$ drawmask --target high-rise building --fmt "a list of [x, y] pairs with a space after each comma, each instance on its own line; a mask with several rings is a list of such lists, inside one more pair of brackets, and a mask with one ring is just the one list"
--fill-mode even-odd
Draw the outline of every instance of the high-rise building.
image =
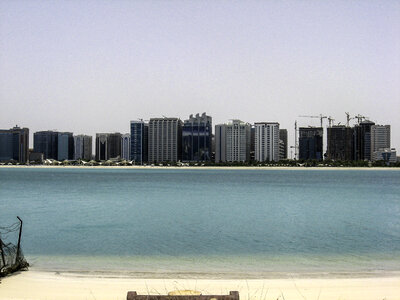
[[13, 160], [14, 154], [13, 156], [14, 151], [13, 149], [14, 145], [13, 140], [13, 135], [11, 131], [12, 130], [0, 130], [0, 161], [8, 161]]
[[371, 160], [371, 127], [376, 123], [366, 120], [359, 124], [355, 125], [353, 133], [353, 160]]
[[280, 160], [284, 160], [288, 158], [288, 134], [287, 129], [279, 129], [279, 133], [280, 147]]
[[251, 124], [243, 122], [239, 120], [232, 120], [232, 123], [216, 125], [215, 130], [215, 146], [216, 144], [215, 162], [244, 162], [250, 160], [251, 128]]
[[130, 121], [131, 134], [130, 132], [131, 146], [130, 159], [136, 164], [142, 164], [148, 162], [148, 124], [141, 120], [139, 121]]
[[149, 123], [148, 142], [148, 160], [153, 163], [158, 162], [176, 162], [181, 160], [182, 156], [182, 121], [178, 118], [154, 118], [150, 119]]
[[343, 125], [338, 125], [327, 128], [327, 158], [331, 160], [344, 160], [346, 161], [353, 160], [353, 137], [354, 129]]
[[121, 139], [122, 137], [120, 133], [96, 133], [96, 160], [102, 160], [119, 159], [121, 156]]
[[88, 161], [92, 159], [92, 136], [84, 135], [77, 135], [75, 136], [74, 137], [74, 159], [76, 160], [80, 159]]
[[255, 130], [255, 160], [260, 162], [267, 161], [279, 161], [279, 123], [275, 122], [259, 122], [254, 124]]
[[40, 131], [34, 133], [34, 152], [37, 153], [43, 153], [44, 157], [44, 159], [52, 159], [57, 160], [58, 158], [58, 132], [54, 131]]
[[200, 116], [198, 113], [194, 118], [191, 114], [189, 119], [184, 121], [182, 132], [182, 161], [208, 161], [211, 159], [212, 149], [212, 118], [204, 113]]
[[299, 160], [323, 160], [323, 127], [299, 127]]
[[131, 146], [131, 135], [128, 133], [124, 134], [123, 134], [121, 138], [121, 158], [124, 160], [130, 160]]
[[69, 132], [59, 132], [58, 135], [58, 143], [57, 150], [58, 148], [57, 156], [57, 160], [60, 161], [69, 160], [73, 160], [74, 158], [74, 142], [73, 133]]
[[390, 149], [391, 140], [390, 135], [390, 125], [372, 125], [371, 128], [371, 160], [373, 160], [373, 153], [376, 151], [384, 149]]
[[21, 163], [26, 163], [29, 159], [28, 155], [29, 147], [29, 128], [21, 128], [16, 126], [9, 130], [0, 130], [0, 161], [6, 161], [13, 160], [17, 161]]
[[254, 161], [255, 159], [255, 135], [256, 131], [255, 127], [251, 125], [250, 134], [250, 161]]

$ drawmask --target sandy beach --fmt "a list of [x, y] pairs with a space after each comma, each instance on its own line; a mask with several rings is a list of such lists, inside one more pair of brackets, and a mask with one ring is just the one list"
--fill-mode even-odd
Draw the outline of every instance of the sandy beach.
[[28, 271], [2, 279], [0, 286], [0, 299], [31, 299], [78, 300], [95, 299], [99, 300], [106, 299], [126, 299], [127, 291], [134, 290], [141, 294], [165, 294], [170, 291], [187, 289], [200, 291], [204, 294], [225, 294], [232, 290], [239, 291], [241, 299], [316, 299], [350, 299], [355, 300], [384, 299], [389, 300], [400, 299], [400, 277], [329, 279], [272, 279], [230, 280], [226, 279], [216, 280], [174, 279], [143, 279], [82, 276], [78, 274], [69, 274], [33, 271]]
[[42, 165], [0, 165], [0, 168], [33, 168], [37, 169], [40, 168], [71, 169], [134, 169], [149, 170], [162, 169], [175, 170], [173, 169], [182, 170], [367, 170], [376, 170], [399, 171], [400, 168], [396, 167], [277, 167], [273, 166], [269, 167], [265, 166], [258, 167], [254, 166], [180, 166], [182, 167], [174, 166], [143, 166], [139, 165], [131, 166], [64, 166]]

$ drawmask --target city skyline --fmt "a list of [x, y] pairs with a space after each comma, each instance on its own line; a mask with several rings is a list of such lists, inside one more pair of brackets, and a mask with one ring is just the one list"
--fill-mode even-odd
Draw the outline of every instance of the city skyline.
[[2, 1], [0, 7], [0, 128], [10, 128], [16, 125], [30, 128], [31, 148], [33, 132], [52, 129], [94, 136], [99, 132], [129, 132], [129, 121], [139, 118], [148, 119], [164, 115], [184, 119], [191, 114], [205, 112], [213, 117], [213, 124], [225, 123], [230, 119], [239, 119], [252, 124], [256, 122], [279, 122], [281, 128], [288, 128], [288, 144], [294, 145], [294, 121], [298, 120], [298, 126], [319, 125], [319, 119], [298, 118], [299, 115], [324, 115], [332, 117], [342, 124], [346, 123], [345, 111], [353, 115], [362, 114], [378, 124], [392, 126], [392, 147], [400, 148], [400, 120], [397, 115], [400, 107], [400, 3], [393, 1], [370, 1], [356, 2], [332, 1], [328, 3], [280, 2], [169, 2], [88, 2]]

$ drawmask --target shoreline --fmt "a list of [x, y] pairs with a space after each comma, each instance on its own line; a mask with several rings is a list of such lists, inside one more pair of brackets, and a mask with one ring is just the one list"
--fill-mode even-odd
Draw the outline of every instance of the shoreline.
[[126, 299], [127, 291], [136, 291], [140, 294], [164, 294], [174, 290], [199, 290], [203, 295], [212, 294], [227, 294], [231, 291], [239, 291], [241, 300], [250, 299], [259, 299], [263, 300], [276, 299], [360, 299], [366, 300], [373, 299], [400, 299], [400, 276], [388, 277], [356, 278], [312, 278], [260, 279], [175, 279], [121, 278], [77, 276], [76, 274], [68, 274], [51, 272], [27, 271], [0, 279], [0, 299], [43, 299], [66, 300], [95, 299], [99, 300], [106, 299]]
[[386, 170], [395, 171], [400, 171], [400, 167], [306, 167], [300, 166], [292, 167], [270, 166], [272, 167], [264, 166], [260, 167], [254, 166], [180, 166], [138, 166], [140, 165], [132, 166], [64, 166], [42, 165], [0, 165], [0, 169], [3, 168], [11, 168], [48, 169], [115, 169], [148, 170], [304, 170], [354, 170], [358, 171], [362, 170], [377, 171], [382, 171]]

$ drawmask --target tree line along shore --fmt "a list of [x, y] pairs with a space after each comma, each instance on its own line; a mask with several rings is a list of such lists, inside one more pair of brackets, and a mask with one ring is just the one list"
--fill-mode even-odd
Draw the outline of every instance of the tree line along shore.
[[400, 161], [393, 163], [389, 163], [385, 161], [338, 161], [326, 160], [322, 161], [316, 160], [282, 160], [277, 162], [273, 161], [265, 162], [261, 163], [256, 161], [242, 162], [217, 163], [212, 161], [198, 162], [166, 162], [142, 164], [135, 164], [135, 162], [126, 160], [109, 160], [105, 161], [87, 160], [68, 160], [60, 161], [48, 159], [42, 162], [38, 161], [32, 161], [28, 163], [22, 163], [15, 161], [1, 162], [0, 166], [88, 166], [92, 167], [99, 166], [112, 166], [116, 167], [121, 166], [127, 167], [131, 166], [154, 167], [212, 167], [216, 168], [235, 167], [250, 167], [255, 168], [260, 167], [265, 168], [272, 167], [295, 168], [299, 167], [338, 168], [400, 168]]

